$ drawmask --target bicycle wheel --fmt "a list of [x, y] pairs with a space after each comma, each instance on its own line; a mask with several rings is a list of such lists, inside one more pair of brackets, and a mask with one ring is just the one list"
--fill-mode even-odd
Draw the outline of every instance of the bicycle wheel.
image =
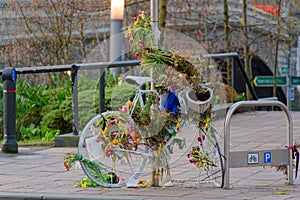
[[202, 142], [201, 147], [206, 154], [211, 160], [213, 164], [207, 166], [206, 171], [208, 176], [204, 179], [208, 179], [210, 180], [218, 187], [223, 187], [224, 181], [224, 167], [223, 156], [217, 138], [214, 128], [211, 127], [211, 131], [209, 132], [202, 130], [205, 135], [205, 137]]
[[137, 180], [138, 177], [142, 172], [147, 163], [148, 148], [143, 141], [144, 140], [138, 128], [134, 126], [134, 123], [132, 119], [128, 114], [116, 111], [112, 111], [110, 112], [106, 112], [96, 116], [89, 121], [81, 133], [78, 148], [79, 154], [83, 156], [83, 158], [93, 162], [81, 162], [82, 169], [89, 178], [101, 186], [106, 187], [118, 187], [125, 186], [129, 180]]

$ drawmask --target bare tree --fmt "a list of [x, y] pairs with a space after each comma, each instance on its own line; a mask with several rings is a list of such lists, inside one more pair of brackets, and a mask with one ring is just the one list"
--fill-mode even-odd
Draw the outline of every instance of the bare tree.
[[[230, 44], [230, 34], [229, 19], [229, 15], [228, 2], [227, 0], [223, 0], [224, 19], [224, 33], [225, 47], [226, 53], [229, 53], [231, 51]], [[227, 67], [227, 84], [230, 86], [232, 86], [232, 82], [231, 78], [232, 76], [231, 59], [229, 58], [228, 57], [226, 61]]]
[[275, 49], [274, 64], [273, 83], [274, 81], [273, 90], [273, 96], [276, 97], [277, 95], [277, 82], [276, 84], [277, 75], [278, 61], [278, 51], [280, 38], [282, 27], [281, 13], [282, 5], [282, 0], [279, 0], [278, 3], [278, 9], [277, 26], [277, 33], [278, 35], [275, 40]]
[[[32, 0], [30, 1], [11, 1], [6, 11], [8, 20], [14, 24], [11, 28], [16, 27], [9, 34], [11, 40], [10, 44], [18, 49], [18, 53], [28, 55], [28, 59], [16, 60], [13, 54], [10, 54], [8, 63], [18, 66], [53, 65], [68, 64], [75, 61], [84, 62], [87, 53], [89, 49], [88, 45], [95, 46], [97, 42], [97, 36], [101, 38], [105, 37], [105, 31], [100, 35], [97, 31], [101, 31], [101, 22], [108, 19], [106, 10], [110, 7], [105, 4], [110, 2], [106, 0], [104, 1], [90, 0], [86, 1], [82, 0], [67, 0], [63, 1], [53, 0], [46, 0], [42, 1]], [[92, 40], [89, 34], [94, 34]]]
[[[248, 76], [248, 77], [252, 78], [252, 72], [249, 61], [249, 49], [248, 38], [247, 21], [247, 1], [245, 0], [243, 0], [242, 11], [242, 23], [243, 41], [244, 61], [245, 70]], [[246, 95], [248, 100], [251, 99], [252, 99], [252, 97], [248, 86], [246, 84]]]

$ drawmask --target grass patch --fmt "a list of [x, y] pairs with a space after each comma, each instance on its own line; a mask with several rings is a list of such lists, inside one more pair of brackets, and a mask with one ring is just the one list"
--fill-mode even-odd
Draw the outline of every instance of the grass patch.
[[[55, 142], [53, 141], [47, 141], [40, 139], [31, 139], [33, 140], [20, 141], [16, 142], [18, 143], [18, 146], [54, 146], [55, 144]], [[1, 139], [0, 144], [2, 147], [3, 140], [2, 141]]]

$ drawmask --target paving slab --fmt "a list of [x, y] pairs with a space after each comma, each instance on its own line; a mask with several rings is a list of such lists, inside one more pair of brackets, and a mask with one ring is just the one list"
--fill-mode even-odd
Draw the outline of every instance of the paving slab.
[[[300, 182], [299, 178], [295, 180], [293, 185], [287, 185], [284, 174], [273, 167], [258, 167], [238, 168], [230, 169], [230, 189], [215, 188], [214, 184], [199, 182], [198, 177], [198, 172], [193, 165], [189, 164], [185, 155], [188, 150], [176, 150], [170, 162], [172, 177], [174, 181], [174, 186], [166, 188], [159, 187], [143, 188], [118, 188], [114, 189], [98, 188], [75, 188], [74, 186], [80, 178], [85, 177], [83, 171], [77, 166], [69, 171], [66, 171], [63, 165], [63, 157], [66, 152], [77, 152], [77, 147], [19, 147], [19, 154], [0, 154], [0, 199], [72, 199], [189, 199], [266, 199], [270, 200], [274, 199], [278, 200], [283, 199], [300, 199]], [[230, 130], [231, 138], [230, 149], [236, 151], [250, 151], [255, 150], [284, 148], [287, 143], [287, 127], [286, 119], [283, 113], [279, 111], [254, 111], [234, 114], [231, 121]], [[293, 122], [294, 142], [300, 142], [300, 112], [291, 112]], [[221, 147], [223, 147], [224, 118], [219, 118], [213, 122], [221, 135], [220, 140]], [[194, 138], [193, 126], [189, 125], [182, 131], [183, 136], [190, 138], [188, 148], [193, 145], [192, 139]]]

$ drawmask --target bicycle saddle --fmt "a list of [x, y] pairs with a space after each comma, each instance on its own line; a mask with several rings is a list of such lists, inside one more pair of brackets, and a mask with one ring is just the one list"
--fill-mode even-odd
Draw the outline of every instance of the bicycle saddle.
[[152, 82], [154, 80], [150, 77], [136, 76], [126, 76], [125, 79], [126, 82], [130, 84], [134, 84], [138, 86], [141, 86], [145, 84], [146, 83]]

